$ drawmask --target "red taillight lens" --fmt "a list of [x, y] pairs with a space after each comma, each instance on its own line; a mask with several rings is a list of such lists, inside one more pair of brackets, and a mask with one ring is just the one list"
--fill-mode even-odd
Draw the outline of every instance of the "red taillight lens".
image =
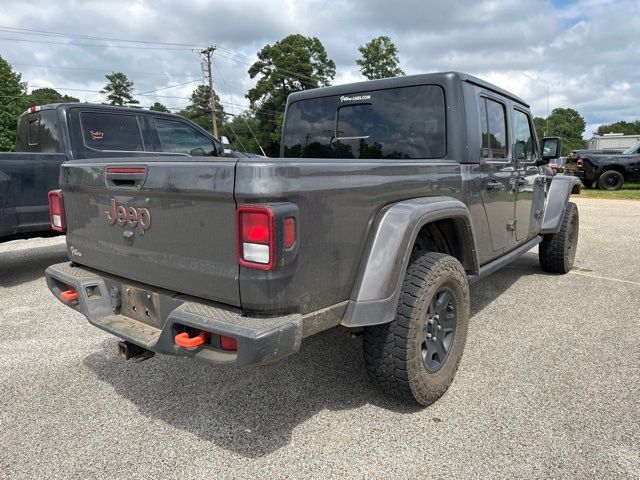
[[258, 212], [244, 212], [241, 214], [242, 230], [242, 241], [252, 243], [267, 244], [269, 243], [270, 233], [269, 217], [268, 213]]
[[577, 167], [580, 168], [584, 168], [584, 160], [582, 158], [578, 158], [576, 164]]
[[238, 228], [238, 260], [240, 264], [247, 267], [265, 270], [270, 270], [273, 266], [275, 261], [274, 248], [274, 228], [273, 213], [269, 208], [260, 206], [244, 206], [238, 208], [237, 212]]
[[296, 234], [295, 217], [287, 217], [284, 222], [284, 240], [285, 248], [287, 249], [291, 248], [295, 244], [296, 238]]
[[51, 227], [54, 231], [63, 232], [66, 230], [63, 201], [61, 190], [53, 190], [48, 193], [48, 197], [50, 216], [50, 223]]

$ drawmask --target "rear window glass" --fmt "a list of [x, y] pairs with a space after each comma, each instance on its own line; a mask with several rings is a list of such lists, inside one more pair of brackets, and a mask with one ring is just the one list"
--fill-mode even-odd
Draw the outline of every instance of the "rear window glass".
[[83, 112], [81, 115], [81, 121], [84, 143], [87, 147], [98, 150], [113, 151], [140, 151], [144, 150], [141, 132], [135, 115], [119, 114], [111, 114], [88, 112]]
[[440, 158], [446, 156], [445, 100], [443, 91], [439, 86], [426, 85], [374, 91], [370, 92], [305, 100], [292, 103], [287, 113], [283, 137], [284, 157], [309, 158], [395, 159]]

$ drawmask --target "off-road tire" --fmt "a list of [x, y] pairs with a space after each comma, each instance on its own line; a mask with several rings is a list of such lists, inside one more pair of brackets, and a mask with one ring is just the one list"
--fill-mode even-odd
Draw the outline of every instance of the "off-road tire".
[[618, 190], [623, 187], [624, 181], [624, 177], [619, 171], [613, 170], [607, 170], [601, 174], [598, 180], [598, 187], [603, 190], [614, 191]]
[[577, 205], [572, 202], [568, 202], [562, 218], [560, 230], [555, 233], [545, 235], [543, 240], [539, 246], [539, 259], [541, 267], [544, 271], [554, 273], [566, 273], [570, 271], [573, 266], [577, 247], [579, 228], [579, 215]]
[[[454, 378], [463, 352], [468, 330], [470, 302], [467, 276], [461, 264], [453, 257], [439, 253], [415, 251], [411, 257], [403, 282], [395, 319], [389, 323], [367, 327], [363, 337], [365, 365], [370, 379], [390, 395], [426, 406], [433, 403], [444, 394]], [[449, 292], [455, 303], [456, 325], [447, 355], [437, 371], [429, 372], [423, 359], [424, 338], [428, 313], [433, 297], [444, 289]]]

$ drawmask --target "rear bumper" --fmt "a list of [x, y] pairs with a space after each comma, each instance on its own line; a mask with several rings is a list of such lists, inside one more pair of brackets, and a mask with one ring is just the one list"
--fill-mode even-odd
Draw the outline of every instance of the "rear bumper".
[[[298, 352], [303, 336], [303, 316], [298, 314], [276, 317], [247, 317], [240, 310], [136, 283], [79, 266], [72, 266], [68, 262], [47, 267], [45, 274], [48, 287], [61, 302], [84, 315], [90, 323], [116, 336], [157, 353], [188, 356], [216, 363], [242, 366], [268, 363]], [[121, 309], [115, 306], [121, 298], [118, 294], [129, 287], [154, 299], [155, 314], [146, 322], [121, 314]], [[193, 348], [184, 348], [175, 344], [174, 336], [186, 327], [212, 333], [212, 342]], [[216, 346], [215, 338], [220, 335], [235, 338], [237, 342], [237, 351], [224, 350]], [[68, 302], [61, 299], [61, 292], [70, 287], [78, 293], [77, 301]]]

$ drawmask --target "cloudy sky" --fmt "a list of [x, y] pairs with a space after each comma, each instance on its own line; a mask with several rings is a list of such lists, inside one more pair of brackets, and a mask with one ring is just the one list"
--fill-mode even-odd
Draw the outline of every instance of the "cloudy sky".
[[[399, 0], [292, 0], [284, 1], [252, 0], [187, 0], [175, 1], [113, 0], [99, 2], [86, 0], [19, 1], [0, 0], [0, 55], [12, 64], [31, 88], [50, 86], [86, 101], [101, 101], [104, 97], [98, 92], [105, 84], [104, 73], [123, 70], [133, 81], [143, 107], [157, 100], [175, 110], [184, 107], [193, 88], [203, 81], [198, 46], [213, 45], [220, 47], [214, 56], [215, 87], [227, 111], [237, 113], [249, 104], [244, 95], [252, 83], [246, 71], [259, 48], [293, 33], [319, 37], [338, 67], [334, 84], [363, 80], [355, 63], [358, 46], [378, 35], [389, 35], [399, 48], [401, 67], [409, 74], [457, 69], [484, 78], [529, 100], [535, 115], [546, 116], [548, 87], [550, 92], [550, 108], [569, 107], [577, 109], [587, 121], [586, 139], [599, 124], [640, 118], [640, 0], [536, 0], [465, 1]], [[145, 94], [149, 91], [179, 85]]]

